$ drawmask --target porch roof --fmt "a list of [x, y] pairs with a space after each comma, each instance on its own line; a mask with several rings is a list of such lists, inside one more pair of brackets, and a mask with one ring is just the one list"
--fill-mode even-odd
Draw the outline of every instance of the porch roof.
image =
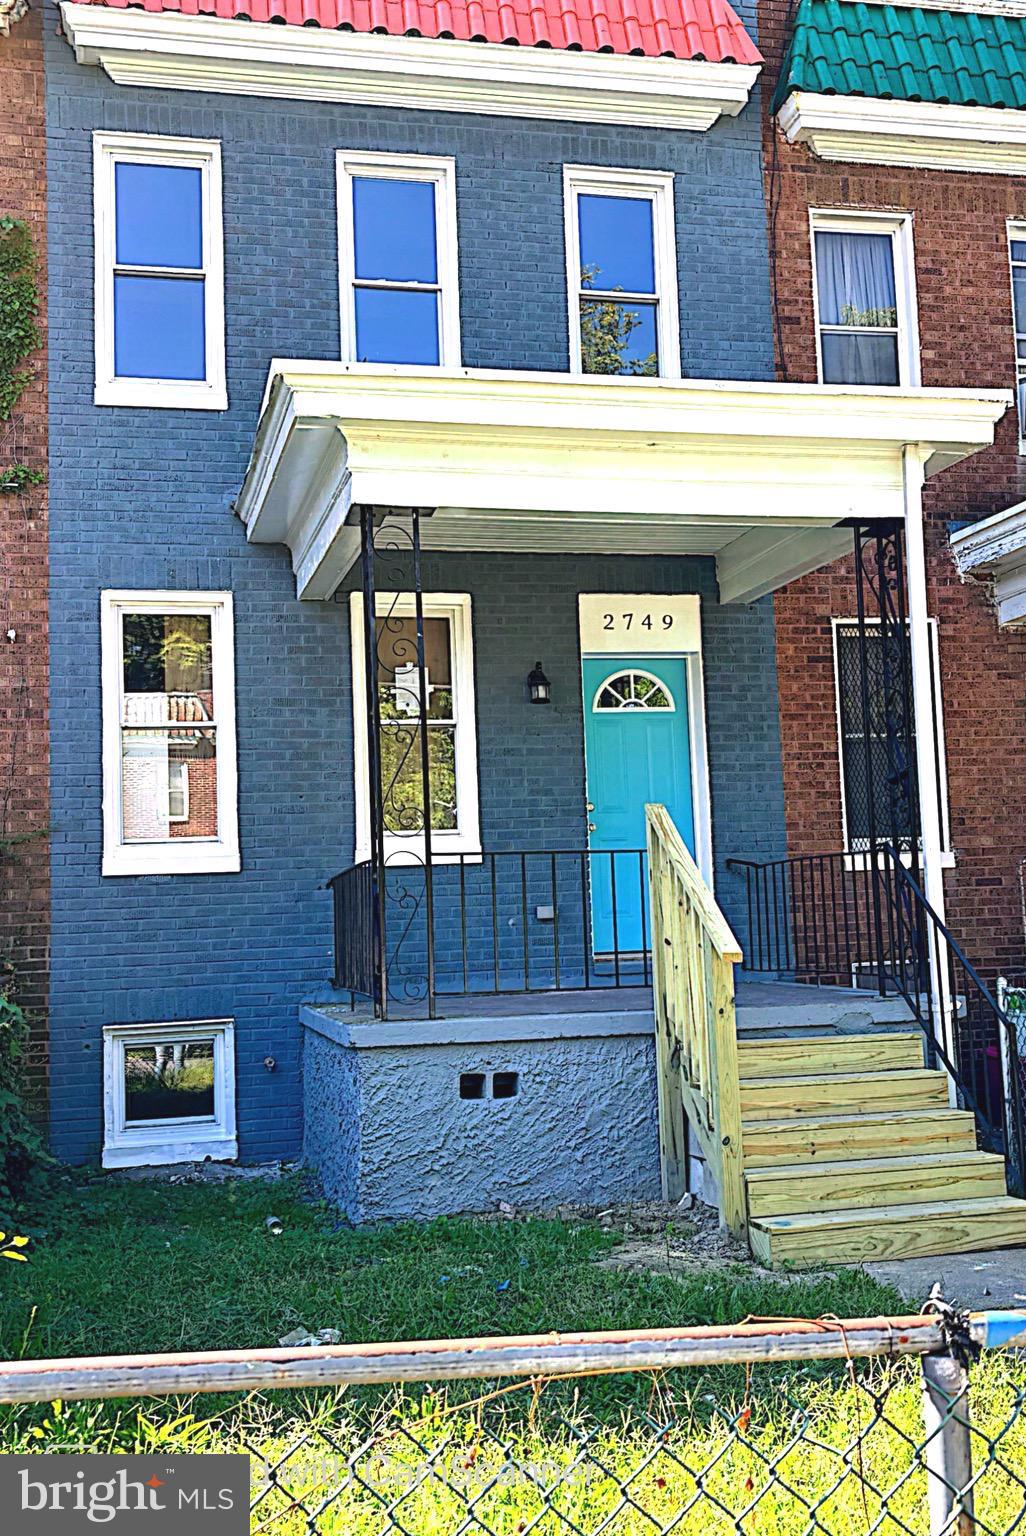
[[579, 376], [549, 373], [275, 360], [271, 365], [252, 455], [236, 506], [251, 541], [289, 546], [300, 598], [329, 598], [353, 564], [360, 544], [355, 510], [362, 505], [429, 510], [421, 528], [425, 548], [446, 549], [715, 555], [722, 602], [750, 601], [836, 558], [849, 548], [848, 521], [903, 517], [903, 448], [920, 445], [929, 475], [992, 443], [995, 424], [1012, 401], [1009, 390], [865, 389], [843, 386]]
[[961, 575], [988, 575], [992, 578], [998, 621], [1003, 626], [1026, 623], [1026, 502], [1021, 502], [952, 534], [950, 541], [956, 564]]

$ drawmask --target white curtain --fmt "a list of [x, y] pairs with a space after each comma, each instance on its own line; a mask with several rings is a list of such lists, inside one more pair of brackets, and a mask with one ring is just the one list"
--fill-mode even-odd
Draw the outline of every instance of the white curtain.
[[892, 335], [873, 335], [856, 328], [894, 328], [898, 324], [892, 242], [889, 235], [823, 231], [816, 234], [816, 254], [820, 325], [852, 327], [847, 333], [823, 332], [822, 339], [825, 382], [886, 385], [898, 383], [897, 339]]

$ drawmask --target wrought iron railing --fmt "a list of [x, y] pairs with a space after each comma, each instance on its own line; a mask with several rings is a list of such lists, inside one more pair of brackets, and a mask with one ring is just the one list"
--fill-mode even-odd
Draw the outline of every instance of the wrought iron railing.
[[[954, 1082], [961, 1103], [975, 1115], [980, 1143], [990, 1150], [1004, 1151], [1010, 1192], [1023, 1195], [1026, 1164], [1026, 1102], [1016, 1026], [926, 898], [921, 889], [893, 849], [881, 849], [884, 878], [886, 933], [892, 979], [919, 1025], [930, 1038], [933, 1051]], [[1008, 1063], [1007, 1087], [1001, 1062]]]
[[543, 992], [570, 992], [650, 986], [651, 952], [647, 852], [639, 849], [607, 850], [551, 849], [485, 851], [478, 854], [455, 854], [386, 863], [379, 879], [372, 862], [357, 864], [329, 881], [334, 903], [335, 987], [372, 999], [380, 1013], [419, 1007], [431, 1015], [440, 998]]
[[1010, 1191], [1023, 1194], [1026, 1165], [1026, 1085], [1023, 1059], [1015, 1023], [934, 910], [896, 848], [881, 844], [875, 857], [849, 852], [800, 857], [764, 863], [732, 859], [728, 865], [745, 879], [747, 935], [744, 970], [787, 976], [802, 982], [863, 986], [903, 1000], [926, 1039], [928, 1062], [947, 1071], [962, 1106], [974, 1113], [980, 1146], [1005, 1153]]
[[878, 950], [873, 929], [873, 907], [870, 864], [865, 854], [837, 852], [781, 859], [763, 863], [738, 859], [727, 860], [728, 868], [741, 875], [745, 883], [744, 914], [748, 929], [743, 943], [745, 971], [788, 975], [803, 980], [849, 986], [859, 984], [859, 978], [870, 974], [870, 984], [877, 984], [875, 969]]

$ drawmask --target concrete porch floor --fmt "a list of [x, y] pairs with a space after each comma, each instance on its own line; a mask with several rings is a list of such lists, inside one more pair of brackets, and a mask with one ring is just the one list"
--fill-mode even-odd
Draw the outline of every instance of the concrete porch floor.
[[[751, 1037], [782, 1035], [788, 1037], [828, 1033], [848, 1034], [909, 1027], [909, 1012], [902, 999], [882, 999], [872, 992], [829, 986], [817, 987], [786, 981], [745, 978], [736, 984], [737, 1031]], [[485, 1022], [506, 1019], [550, 1019], [586, 1015], [634, 1015], [636, 1025], [642, 1024], [639, 1015], [652, 1015], [652, 987], [627, 985], [586, 989], [571, 988], [527, 993], [510, 991], [495, 994], [439, 995], [436, 1000], [436, 1019]], [[426, 1022], [423, 1003], [391, 1004], [388, 1017], [395, 1022]], [[361, 1024], [373, 1016], [368, 1005], [359, 1003], [352, 1012], [344, 1005], [333, 1005], [329, 1010], [335, 1017]]]

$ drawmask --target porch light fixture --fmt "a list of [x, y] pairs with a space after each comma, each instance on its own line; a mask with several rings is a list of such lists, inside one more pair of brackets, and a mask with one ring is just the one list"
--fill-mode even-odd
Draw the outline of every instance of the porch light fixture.
[[551, 703], [551, 686], [539, 660], [528, 675], [527, 682], [530, 701], [537, 704]]

